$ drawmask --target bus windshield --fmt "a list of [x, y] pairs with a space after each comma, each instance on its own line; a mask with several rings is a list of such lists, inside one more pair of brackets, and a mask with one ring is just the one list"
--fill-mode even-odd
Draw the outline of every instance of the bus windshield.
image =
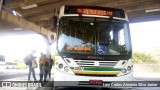
[[60, 51], [62, 53], [70, 53], [83, 54], [102, 55], [128, 55], [131, 51], [131, 45], [130, 43], [128, 22], [121, 20], [114, 20], [116, 19], [111, 20], [108, 18], [103, 18], [77, 17], [65, 17], [61, 18], [59, 23], [58, 42], [58, 51]]

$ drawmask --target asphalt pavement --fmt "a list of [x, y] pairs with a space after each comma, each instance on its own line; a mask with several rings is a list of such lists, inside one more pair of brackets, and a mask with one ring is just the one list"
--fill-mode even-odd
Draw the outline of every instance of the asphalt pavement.
[[[21, 70], [15, 69], [9, 69], [7, 70], [0, 70], [0, 80], [3, 81], [27, 81], [27, 77], [28, 77], [27, 75], [28, 69]], [[160, 87], [134, 87], [129, 89], [127, 88], [107, 88], [91, 87], [70, 87], [66, 88], [59, 88], [55, 90], [109, 90], [107, 89], [112, 90], [160, 90]], [[160, 81], [160, 77], [159, 74], [152, 74], [148, 73], [150, 74], [144, 73], [134, 73], [134, 77], [135, 75], [134, 80], [137, 81]], [[27, 87], [23, 88], [19, 87], [12, 88], [14, 87], [11, 88], [7, 87], [1, 87], [0, 90], [12, 90], [10, 89], [15, 90], [36, 90], [34, 89], [39, 90], [53, 90], [53, 88], [51, 87], [45, 87], [41, 88], [35, 87], [30, 87], [32, 88]], [[39, 78], [39, 71], [38, 69], [34, 71], [36, 71], [36, 75], [38, 81]], [[53, 78], [51, 79], [48, 79], [48, 81], [53, 80]], [[52, 72], [52, 77], [55, 77], [54, 76], [54, 75]], [[31, 75], [32, 81], [33, 79]]]

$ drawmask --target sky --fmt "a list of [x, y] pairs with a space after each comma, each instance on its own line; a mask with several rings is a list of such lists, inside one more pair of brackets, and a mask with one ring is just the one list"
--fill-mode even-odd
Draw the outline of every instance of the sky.
[[131, 36], [132, 41], [132, 45], [133, 51], [140, 51], [149, 52], [153, 52], [158, 49], [160, 50], [160, 21], [150, 21], [152, 22], [148, 22], [136, 23], [130, 24]]
[[36, 56], [38, 53], [39, 55], [41, 51], [42, 52], [46, 53], [46, 43], [44, 41], [43, 37], [39, 35], [35, 34], [31, 34], [29, 35], [22, 35], [6, 36], [0, 37], [0, 43], [1, 41], [0, 48], [0, 54], [2, 54], [6, 56], [7, 58], [7, 56], [14, 57], [16, 56], [21, 58], [23, 57], [30, 52], [32, 51], [30, 50], [36, 50], [37, 54], [36, 52]]
[[[10, 36], [6, 36], [0, 37], [0, 54], [2, 54], [6, 56], [14, 57], [16, 56], [21, 58], [25, 56], [27, 54], [33, 49], [37, 51], [36, 56], [41, 54], [39, 53], [41, 52], [46, 53], [46, 49], [47, 45], [44, 40], [43, 37], [37, 34], [30, 34], [32, 35], [28, 35]], [[152, 22], [134, 23], [130, 24], [131, 36], [132, 41], [132, 45], [133, 51], [140, 51], [149, 52], [153, 52], [159, 49], [160, 51], [160, 21], [152, 21]]]

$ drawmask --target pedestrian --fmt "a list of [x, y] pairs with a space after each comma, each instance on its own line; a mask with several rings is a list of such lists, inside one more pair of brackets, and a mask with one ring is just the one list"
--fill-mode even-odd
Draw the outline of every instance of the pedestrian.
[[30, 81], [30, 76], [32, 72], [32, 75], [35, 81], [36, 81], [35, 72], [34, 67], [32, 67], [32, 60], [36, 60], [34, 59], [37, 58], [32, 55], [37, 51], [33, 50], [32, 51], [27, 57], [28, 57], [28, 64], [29, 70], [28, 77], [28, 81]]
[[51, 79], [51, 73], [53, 62], [53, 60], [50, 54], [49, 56], [49, 79]]
[[45, 56], [47, 55], [44, 55], [45, 61], [45, 74], [44, 81], [46, 81], [48, 73], [49, 73], [49, 59]]
[[45, 59], [43, 53], [41, 53], [41, 55], [39, 59], [39, 63], [40, 75], [40, 80], [38, 81], [42, 81], [45, 76]]

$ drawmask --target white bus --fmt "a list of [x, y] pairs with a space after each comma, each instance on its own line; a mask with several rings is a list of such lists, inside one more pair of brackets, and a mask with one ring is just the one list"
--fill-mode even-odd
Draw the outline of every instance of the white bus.
[[124, 11], [120, 9], [110, 8], [106, 7], [90, 6], [67, 5], [61, 7], [59, 13], [58, 19], [54, 15], [53, 22], [54, 27], [56, 27], [56, 20], [58, 21], [57, 34], [56, 48], [57, 52], [55, 65], [54, 78], [54, 83], [55, 87], [68, 86], [98, 86], [96, 85], [104, 86], [102, 85], [104, 82], [121, 81], [128, 81], [132, 80], [132, 73], [133, 69], [132, 60], [132, 52], [130, 34], [129, 24], [128, 19]]

